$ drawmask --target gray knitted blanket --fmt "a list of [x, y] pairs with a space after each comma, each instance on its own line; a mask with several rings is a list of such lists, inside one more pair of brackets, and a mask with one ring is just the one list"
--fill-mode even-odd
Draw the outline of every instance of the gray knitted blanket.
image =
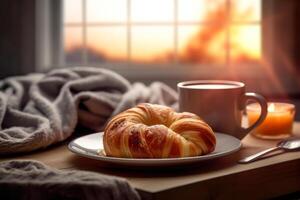
[[157, 82], [153, 83], [148, 87], [141, 83], [131, 84], [121, 76], [111, 71], [99, 68], [83, 67], [76, 67], [74, 68], [54, 70], [47, 74], [31, 74], [26, 76], [12, 77], [6, 79], [0, 82], [0, 155], [22, 152], [27, 152], [46, 147], [50, 145], [66, 139], [73, 133], [75, 128], [78, 123], [95, 131], [101, 131], [108, 119], [114, 115], [139, 103], [144, 102], [154, 103], [176, 107], [177, 96], [176, 92], [164, 84]]
[[80, 171], [63, 171], [50, 168], [36, 161], [11, 161], [0, 163], [0, 195], [1, 199], [26, 200], [51, 200], [55, 199], [74, 200], [139, 200], [140, 198], [137, 192], [123, 179], [96, 173]]

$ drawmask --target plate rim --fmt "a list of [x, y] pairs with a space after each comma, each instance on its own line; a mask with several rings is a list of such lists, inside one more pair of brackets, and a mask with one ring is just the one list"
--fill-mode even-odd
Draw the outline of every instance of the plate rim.
[[172, 163], [173, 164], [177, 163], [181, 164], [183, 162], [197, 162], [214, 159], [232, 154], [240, 150], [242, 146], [242, 141], [237, 138], [231, 135], [225, 134], [226, 133], [215, 132], [216, 135], [222, 135], [228, 137], [229, 137], [239, 143], [237, 147], [227, 151], [218, 152], [214, 154], [209, 154], [198, 156], [189, 157], [169, 158], [125, 158], [113, 157], [98, 155], [98, 154], [82, 150], [81, 148], [81, 151], [76, 150], [76, 148], [79, 149], [75, 144], [75, 141], [83, 137], [87, 137], [87, 136], [99, 134], [103, 134], [103, 132], [96, 132], [98, 133], [94, 133], [82, 136], [74, 139], [68, 144], [68, 148], [71, 152], [80, 156], [88, 158], [105, 162], [114, 163], [119, 163], [132, 165], [136, 164], [137, 165], [142, 165], [140, 164], [147, 165], [168, 164]]

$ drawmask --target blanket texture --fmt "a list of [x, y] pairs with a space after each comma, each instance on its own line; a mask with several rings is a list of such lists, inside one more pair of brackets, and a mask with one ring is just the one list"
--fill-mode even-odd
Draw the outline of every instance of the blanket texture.
[[123, 179], [96, 173], [80, 171], [62, 171], [53, 169], [46, 166], [41, 163], [34, 161], [10, 161], [0, 163], [0, 195], [2, 199], [27, 200], [37, 200], [41, 199], [46, 200], [58, 199], [71, 200], [117, 200], [121, 199], [128, 200], [136, 200], [140, 199], [138, 193]]
[[0, 155], [31, 151], [42, 148], [66, 139], [73, 133], [75, 128], [78, 123], [95, 131], [101, 131], [109, 118], [139, 103], [146, 102], [160, 104], [170, 106], [176, 109], [177, 93], [172, 89], [163, 83], [155, 82], [148, 87], [141, 83], [130, 84], [126, 79], [114, 72], [100, 68], [84, 67], [73, 67], [75, 68], [61, 69], [54, 70], [47, 74], [31, 74], [26, 76], [12, 77], [6, 79], [0, 82]]

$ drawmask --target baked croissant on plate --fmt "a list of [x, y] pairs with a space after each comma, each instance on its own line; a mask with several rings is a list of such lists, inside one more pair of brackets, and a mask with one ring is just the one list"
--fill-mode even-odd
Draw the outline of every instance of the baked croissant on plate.
[[188, 112], [177, 113], [172, 109], [166, 106], [144, 103], [145, 104], [140, 104], [136, 107], [127, 110], [117, 115], [110, 120], [105, 129], [103, 140], [105, 152], [107, 156], [130, 158], [170, 158], [196, 156], [207, 154], [215, 150], [216, 138], [213, 131], [208, 124], [207, 124], [196, 115]]

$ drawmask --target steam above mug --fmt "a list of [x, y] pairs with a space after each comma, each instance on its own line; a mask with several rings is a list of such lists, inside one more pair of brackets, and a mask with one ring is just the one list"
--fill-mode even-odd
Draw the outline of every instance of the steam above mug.
[[[179, 111], [181, 112], [185, 111], [194, 113], [198, 115], [212, 127], [214, 131], [220, 132], [232, 135], [240, 139], [244, 137], [248, 133], [263, 122], [267, 114], [267, 103], [264, 97], [256, 93], [245, 93], [245, 84], [241, 82], [220, 80], [200, 80], [198, 81], [191, 81], [181, 82], [177, 84], [179, 95]], [[248, 100], [253, 100], [258, 102], [261, 107], [261, 113], [258, 119], [251, 127], [245, 128], [241, 127], [242, 114]]]

